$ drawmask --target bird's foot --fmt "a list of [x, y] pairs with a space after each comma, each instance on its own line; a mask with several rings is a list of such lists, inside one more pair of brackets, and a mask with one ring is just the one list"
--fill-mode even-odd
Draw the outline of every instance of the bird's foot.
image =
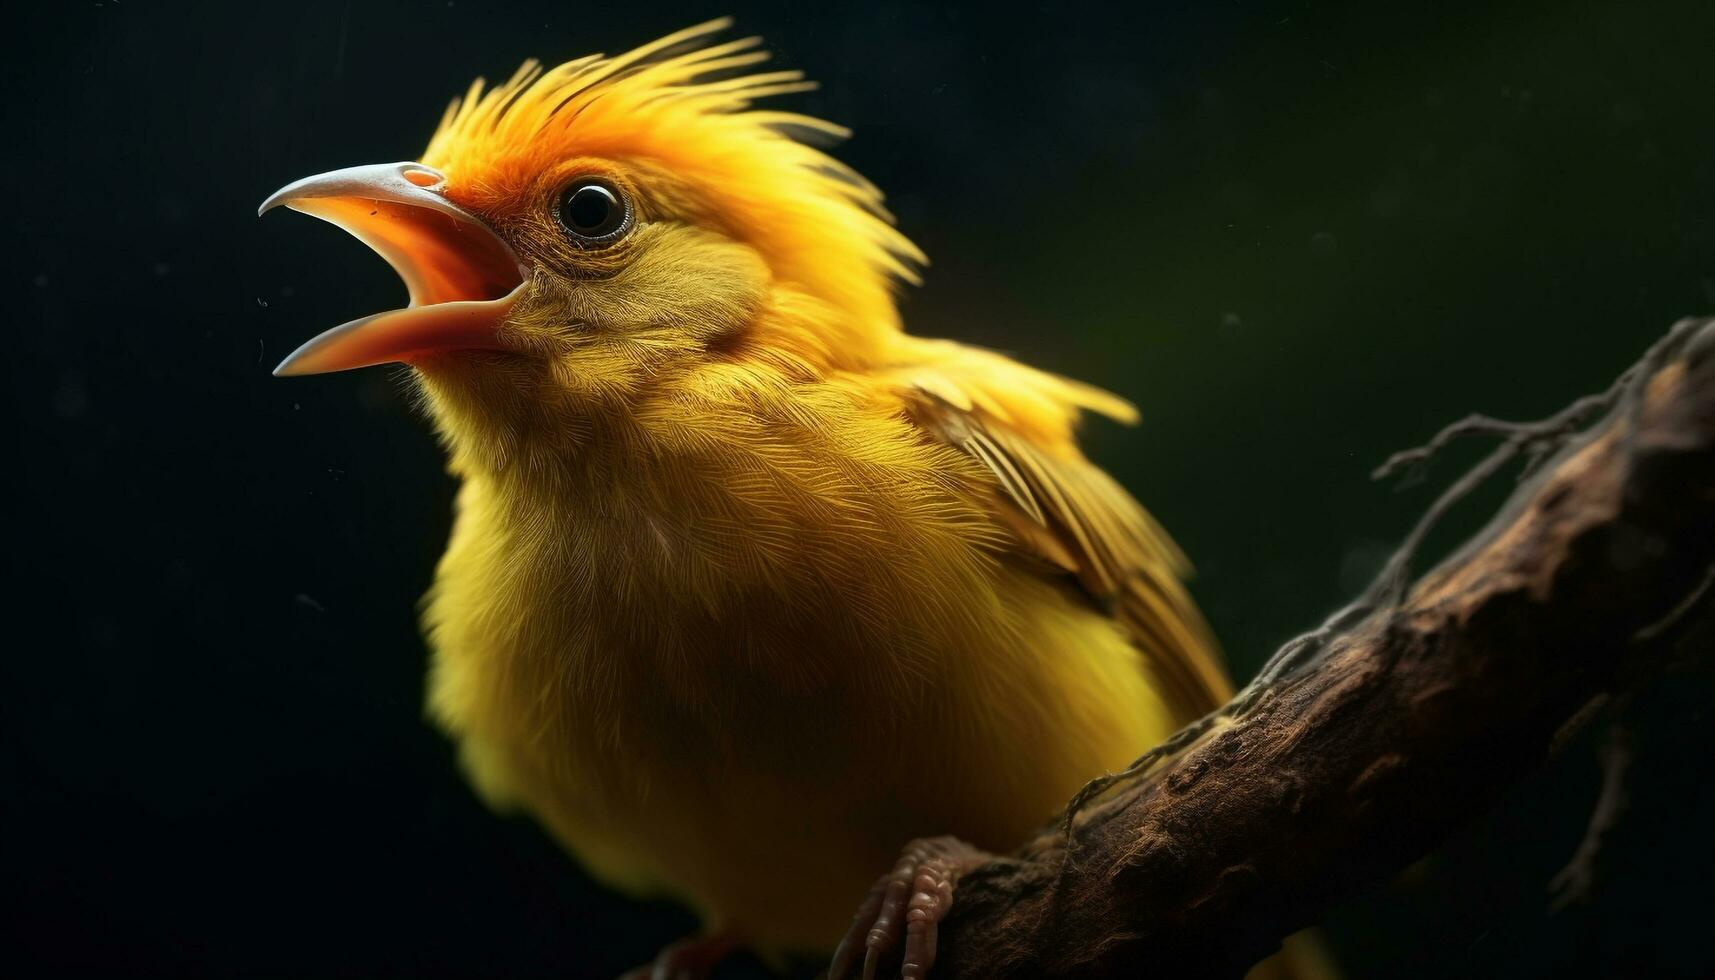
[[878, 880], [865, 899], [835, 953], [828, 974], [829, 980], [846, 980], [862, 956], [862, 980], [874, 980], [880, 965], [904, 941], [899, 973], [903, 980], [924, 980], [935, 960], [939, 924], [951, 907], [955, 882], [964, 872], [986, 861], [989, 855], [951, 836], [915, 840], [906, 846], [893, 870]]
[[718, 964], [742, 945], [742, 941], [730, 932], [714, 932], [684, 938], [662, 948], [651, 963], [636, 968], [623, 975], [619, 980], [704, 980]]

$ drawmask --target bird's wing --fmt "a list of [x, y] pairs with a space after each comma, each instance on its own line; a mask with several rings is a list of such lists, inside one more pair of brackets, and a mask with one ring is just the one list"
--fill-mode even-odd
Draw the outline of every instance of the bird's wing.
[[1012, 530], [1016, 547], [1049, 574], [1065, 575], [1126, 628], [1138, 648], [1149, 660], [1175, 713], [1187, 722], [1229, 699], [1232, 691], [1211, 632], [1182, 583], [1190, 565], [1163, 529], [1126, 490], [1080, 453], [1070, 431], [1080, 411], [1087, 410], [1129, 421], [1136, 416], [1130, 405], [1105, 392], [1029, 368], [993, 353], [954, 345], [920, 341], [935, 355], [897, 370], [909, 415], [927, 434], [965, 452], [993, 474], [997, 489], [993, 506], [998, 519]]

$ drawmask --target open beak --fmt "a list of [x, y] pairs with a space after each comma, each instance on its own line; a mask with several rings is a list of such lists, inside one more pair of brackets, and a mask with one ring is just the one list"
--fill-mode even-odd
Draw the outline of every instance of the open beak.
[[444, 197], [445, 175], [425, 165], [408, 162], [349, 168], [299, 180], [275, 192], [259, 207], [259, 215], [281, 205], [330, 221], [367, 244], [391, 264], [405, 282], [411, 302], [405, 308], [358, 319], [326, 331], [301, 346], [274, 369], [277, 376], [325, 373], [417, 358], [439, 352], [464, 349], [502, 349], [497, 332], [522, 291], [526, 272], [511, 248], [477, 218]]

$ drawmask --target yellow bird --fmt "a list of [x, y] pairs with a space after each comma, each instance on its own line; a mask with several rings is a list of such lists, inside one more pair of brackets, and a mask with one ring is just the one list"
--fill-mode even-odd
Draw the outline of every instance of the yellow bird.
[[332, 329], [291, 354], [275, 373], [292, 376], [403, 361], [461, 481], [456, 525], [423, 614], [431, 655], [428, 712], [455, 742], [474, 787], [493, 807], [532, 813], [593, 876], [631, 894], [675, 896], [701, 913], [708, 931], [661, 954], [658, 976], [695, 971], [742, 943], [768, 956], [829, 950], [850, 930], [835, 973], [887, 961], [921, 977], [933, 961], [933, 931], [972, 852], [949, 841], [914, 846], [853, 923], [851, 912], [909, 839], [949, 834], [983, 848], [1010, 849], [1051, 819], [1089, 777], [1118, 768], [1230, 694], [1207, 629], [1181, 584], [1186, 562], [1146, 511], [1079, 451], [1073, 429], [1083, 412], [1131, 422], [1134, 409], [1120, 398], [977, 348], [905, 334], [894, 298], [924, 259], [892, 223], [874, 186], [817, 148], [844, 129], [755, 102], [812, 87], [796, 71], [762, 71], [758, 39], [718, 40], [724, 19], [688, 29], [616, 57], [588, 56], [546, 71], [529, 61], [507, 83], [455, 99], [419, 162], [353, 168], [293, 183], [267, 200], [332, 221], [376, 249], [405, 279], [411, 305]]

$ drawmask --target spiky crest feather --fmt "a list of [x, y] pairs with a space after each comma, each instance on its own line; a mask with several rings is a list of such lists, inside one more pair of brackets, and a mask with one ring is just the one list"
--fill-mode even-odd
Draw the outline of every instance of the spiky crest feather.
[[771, 58], [756, 36], [715, 43], [732, 21], [722, 18], [688, 28], [614, 57], [591, 54], [546, 70], [536, 60], [526, 61], [507, 82], [486, 90], [481, 78], [449, 106], [422, 160], [448, 173], [451, 197], [500, 193], [561, 160], [577, 156], [648, 161], [723, 192], [722, 214], [767, 261], [778, 279], [799, 283], [881, 338], [900, 327], [891, 292], [894, 280], [915, 284], [925, 257], [893, 224], [880, 191], [860, 175], [804, 139], [838, 140], [850, 135], [845, 128], [804, 114], [753, 107], [758, 99], [816, 88], [796, 70], [745, 72]]

